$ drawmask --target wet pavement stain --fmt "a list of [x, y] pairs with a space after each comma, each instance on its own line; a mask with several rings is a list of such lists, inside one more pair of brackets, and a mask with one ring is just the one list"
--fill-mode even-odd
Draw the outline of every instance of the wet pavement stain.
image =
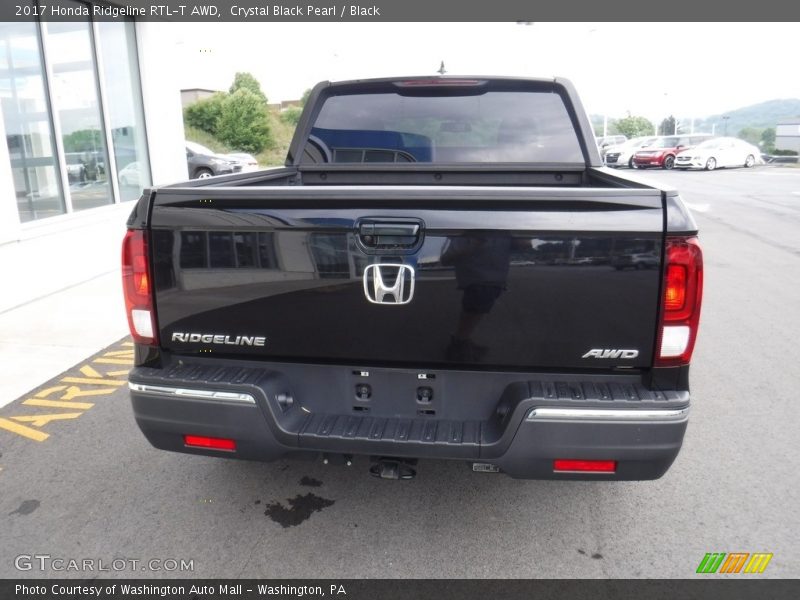
[[291, 508], [287, 508], [279, 502], [275, 502], [268, 504], [264, 514], [277, 523], [286, 528], [296, 526], [309, 519], [312, 514], [333, 505], [335, 501], [319, 497], [311, 493], [303, 495], [298, 495], [293, 498], [287, 500]]
[[312, 477], [304, 476], [299, 481], [300, 485], [310, 487], [320, 487], [324, 483]]
[[28, 515], [35, 511], [40, 505], [40, 501], [33, 499], [35, 500], [26, 500], [22, 502], [20, 506], [16, 510], [9, 513], [9, 515], [19, 514], [22, 515]]
[[597, 553], [593, 553], [591, 557], [593, 559], [603, 559], [603, 558], [602, 554]]

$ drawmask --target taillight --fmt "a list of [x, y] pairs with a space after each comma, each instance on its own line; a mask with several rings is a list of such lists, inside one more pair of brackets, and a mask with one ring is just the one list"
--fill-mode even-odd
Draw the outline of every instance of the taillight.
[[152, 296], [152, 278], [150, 272], [147, 254], [147, 235], [145, 231], [139, 230], [129, 230], [125, 235], [122, 248], [122, 275], [127, 317], [131, 334], [136, 343], [151, 345], [156, 345], [157, 341]]
[[666, 268], [666, 272], [664, 292], [664, 309], [671, 311], [678, 310], [684, 307], [687, 281], [687, 269], [685, 265], [679, 264], [668, 264]]
[[703, 263], [701, 250], [697, 237], [669, 236], [666, 240], [663, 292], [655, 366], [672, 366], [688, 364], [691, 358], [696, 338], [701, 306], [703, 281]]
[[615, 473], [617, 464], [615, 460], [597, 460], [555, 459], [553, 462], [553, 468], [554, 472], [586, 472], [609, 473]]

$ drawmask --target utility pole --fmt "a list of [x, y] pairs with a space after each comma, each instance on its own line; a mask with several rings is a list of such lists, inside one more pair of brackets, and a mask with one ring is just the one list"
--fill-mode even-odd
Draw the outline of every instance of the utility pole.
[[728, 119], [731, 117], [727, 116], [723, 116], [724, 126], [724, 135], [727, 136], [728, 134]]

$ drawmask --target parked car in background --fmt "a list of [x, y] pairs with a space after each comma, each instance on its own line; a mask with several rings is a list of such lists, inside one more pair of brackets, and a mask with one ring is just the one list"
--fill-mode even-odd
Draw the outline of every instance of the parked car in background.
[[241, 165], [241, 171], [245, 172], [258, 170], [259, 166], [257, 160], [251, 154], [243, 153], [230, 153], [222, 156], [236, 165], [237, 164]]
[[629, 139], [624, 135], [610, 135], [596, 138], [597, 144], [599, 148], [602, 148], [625, 143]]
[[627, 141], [627, 137], [624, 135], [612, 135], [608, 136], [596, 137], [596, 142], [602, 156], [608, 148], [625, 143]]
[[721, 137], [705, 141], [692, 149], [680, 152], [676, 157], [675, 168], [682, 169], [698, 169], [711, 170], [724, 167], [741, 167], [750, 168], [760, 160], [760, 150], [755, 146], [737, 138]]
[[86, 168], [80, 153], [66, 153], [66, 169], [69, 183], [82, 182], [86, 181], [87, 177]]
[[124, 187], [140, 187], [140, 162], [135, 161], [128, 164], [120, 170], [118, 176], [120, 185]]
[[606, 166], [615, 168], [622, 167], [633, 168], [633, 154], [640, 148], [646, 147], [654, 143], [659, 138], [656, 136], [639, 136], [631, 139], [622, 144], [611, 146], [607, 148], [604, 156], [604, 162]]
[[672, 169], [675, 165], [675, 157], [679, 152], [693, 148], [704, 141], [712, 138], [711, 134], [692, 134], [688, 135], [676, 135], [659, 137], [647, 147], [639, 150], [634, 154], [633, 164], [636, 168], [659, 167], [666, 169]]
[[97, 181], [99, 176], [105, 174], [105, 160], [102, 152], [90, 151], [85, 151], [81, 152], [69, 152], [65, 154], [68, 180], [70, 184], [75, 183], [84, 183], [88, 181]]
[[235, 163], [223, 156], [215, 153], [211, 150], [197, 143], [185, 141], [188, 170], [191, 179], [205, 178], [218, 175], [236, 173], [242, 170], [241, 164]]

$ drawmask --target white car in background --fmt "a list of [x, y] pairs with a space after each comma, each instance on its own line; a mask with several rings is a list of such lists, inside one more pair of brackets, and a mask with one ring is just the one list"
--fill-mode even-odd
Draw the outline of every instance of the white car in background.
[[632, 162], [634, 153], [640, 148], [646, 147], [656, 140], [658, 136], [643, 136], [633, 138], [622, 144], [609, 147], [605, 150], [604, 161], [606, 166], [615, 168], [622, 167], [633, 168]]
[[119, 171], [118, 178], [120, 185], [124, 187], [137, 187], [141, 186], [140, 170], [140, 166], [139, 162], [131, 162]]
[[674, 167], [678, 169], [699, 169], [712, 170], [725, 167], [742, 167], [749, 168], [760, 162], [760, 150], [755, 146], [737, 138], [727, 137], [720, 137], [705, 141], [691, 149], [681, 152], [677, 154]]
[[609, 136], [596, 137], [596, 143], [602, 155], [608, 148], [613, 146], [622, 144], [627, 141], [627, 137], [624, 135], [607, 135]]

